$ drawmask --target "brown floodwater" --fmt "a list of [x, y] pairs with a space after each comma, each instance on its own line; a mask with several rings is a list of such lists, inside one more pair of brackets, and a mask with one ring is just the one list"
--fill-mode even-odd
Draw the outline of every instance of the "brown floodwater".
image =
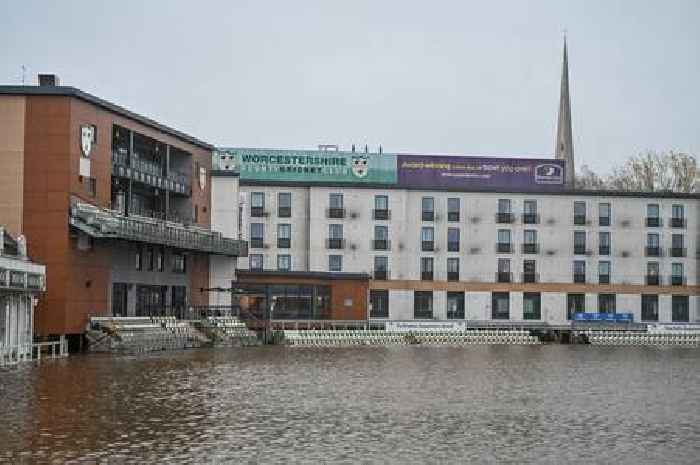
[[552, 345], [548, 346], [387, 347], [322, 349], [273, 347], [189, 350], [138, 356], [80, 355], [0, 370], [0, 462], [21, 463], [49, 462], [102, 463], [326, 463], [535, 463], [696, 464], [700, 459], [700, 350]]

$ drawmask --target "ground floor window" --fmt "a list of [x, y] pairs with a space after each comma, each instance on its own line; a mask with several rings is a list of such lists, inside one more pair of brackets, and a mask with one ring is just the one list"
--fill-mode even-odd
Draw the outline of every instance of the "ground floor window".
[[642, 321], [658, 321], [658, 312], [659, 308], [658, 299], [658, 295], [652, 295], [644, 294], [642, 296], [642, 300], [641, 317]]
[[541, 319], [541, 293], [523, 293], [523, 318], [526, 320], [537, 320]]
[[433, 291], [414, 291], [414, 319], [433, 319]]
[[571, 321], [576, 313], [585, 313], [585, 294], [577, 293], [571, 293], [567, 295], [567, 319]]
[[128, 316], [128, 309], [127, 305], [128, 289], [127, 283], [113, 283], [112, 296], [112, 316]]
[[135, 312], [136, 316], [149, 316], [166, 315], [165, 301], [166, 301], [167, 286], [137, 285], [136, 288], [136, 301]]
[[505, 320], [509, 319], [509, 292], [492, 292], [492, 319], [505, 319]]
[[447, 319], [465, 319], [465, 296], [464, 292], [447, 292]]
[[689, 322], [689, 297], [687, 296], [674, 295], [672, 298], [672, 322]]
[[598, 294], [598, 301], [599, 313], [616, 313], [616, 294]]
[[389, 290], [370, 290], [370, 301], [371, 305], [370, 318], [389, 318]]

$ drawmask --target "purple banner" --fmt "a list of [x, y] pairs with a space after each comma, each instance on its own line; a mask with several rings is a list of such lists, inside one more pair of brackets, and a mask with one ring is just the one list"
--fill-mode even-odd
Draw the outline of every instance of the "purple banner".
[[398, 181], [400, 187], [441, 188], [488, 190], [558, 191], [564, 190], [564, 161], [552, 159], [535, 159], [480, 157], [410, 155], [397, 155]]

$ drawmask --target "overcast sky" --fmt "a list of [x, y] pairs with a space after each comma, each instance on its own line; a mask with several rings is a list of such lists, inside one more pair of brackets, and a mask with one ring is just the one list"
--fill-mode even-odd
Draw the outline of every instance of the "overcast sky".
[[553, 157], [564, 29], [568, 36], [576, 165], [587, 164], [602, 173], [632, 154], [648, 149], [700, 152], [700, 1], [452, 1], [362, 0], [274, 1], [60, 1], [42, 2], [25, 0], [4, 2], [0, 19], [0, 80], [6, 83], [21, 83], [21, 65], [26, 65], [28, 82], [35, 84], [37, 72], [56, 72], [64, 85], [72, 85], [218, 145], [285, 148], [312, 148], [321, 143], [377, 147], [381, 143], [387, 152]]

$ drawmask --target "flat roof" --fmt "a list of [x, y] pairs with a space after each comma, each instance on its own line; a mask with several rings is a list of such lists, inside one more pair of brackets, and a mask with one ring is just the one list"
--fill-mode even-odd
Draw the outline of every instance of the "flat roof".
[[123, 116], [189, 143], [196, 146], [209, 150], [215, 150], [214, 146], [201, 140], [144, 116], [71, 86], [40, 86], [0, 85], [0, 95], [50, 96], [61, 96], [77, 98]]
[[335, 280], [368, 280], [371, 278], [369, 274], [365, 273], [309, 271], [289, 271], [267, 270], [237, 270], [236, 273], [241, 277], [251, 278], [256, 277], [266, 277], [295, 278], [312, 279]]

